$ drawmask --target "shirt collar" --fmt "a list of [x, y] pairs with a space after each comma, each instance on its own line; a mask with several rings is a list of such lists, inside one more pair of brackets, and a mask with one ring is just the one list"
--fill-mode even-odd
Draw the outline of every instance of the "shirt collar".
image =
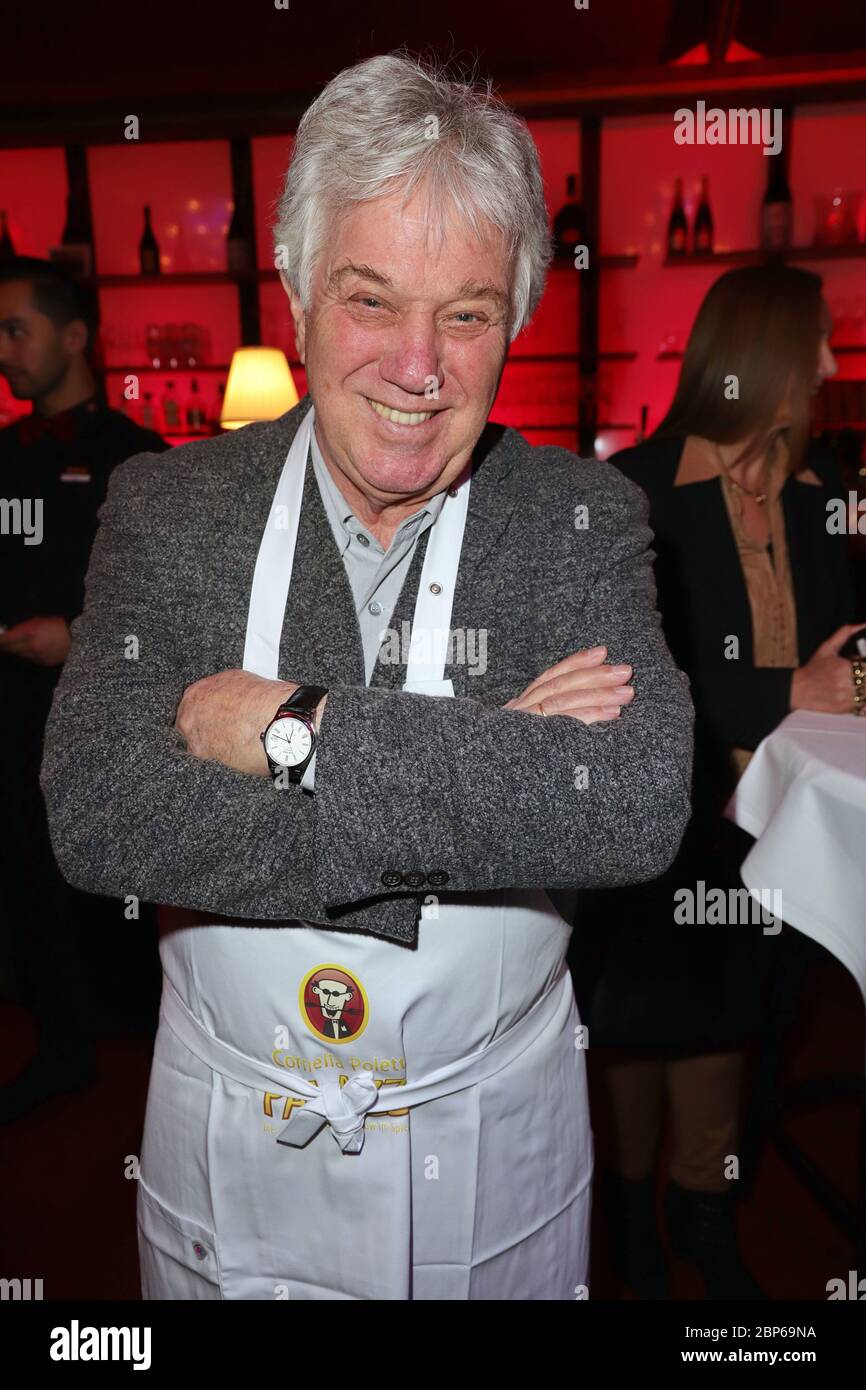
[[20, 442], [25, 445], [35, 444], [48, 437], [63, 443], [70, 442], [74, 439], [84, 420], [101, 409], [100, 403], [95, 395], [54, 416], [44, 416], [35, 410], [18, 420], [18, 432]]
[[[674, 482], [675, 487], [709, 480], [721, 476], [722, 469], [718, 461], [706, 447], [705, 442], [694, 436], [686, 436]], [[772, 475], [780, 490], [788, 476], [789, 466], [788, 450], [784, 438], [780, 438], [780, 447], [776, 452]], [[810, 467], [803, 467], [792, 475], [796, 481], [820, 487], [822, 482]]]

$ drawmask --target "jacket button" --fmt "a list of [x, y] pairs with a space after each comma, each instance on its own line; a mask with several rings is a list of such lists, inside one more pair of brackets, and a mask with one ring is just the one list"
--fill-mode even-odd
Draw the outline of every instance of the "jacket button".
[[196, 1256], [200, 1260], [207, 1259], [208, 1253], [205, 1247], [198, 1241], [193, 1241], [193, 1250]]
[[425, 884], [425, 875], [421, 872], [413, 871], [403, 874], [403, 883], [410, 888], [419, 888]]
[[449, 875], [443, 871], [431, 871], [427, 877], [427, 881], [431, 887], [440, 887], [445, 885], [449, 879]]
[[401, 885], [403, 881], [403, 877], [399, 872], [392, 870], [387, 870], [381, 874], [381, 883], [387, 887], [395, 887]]

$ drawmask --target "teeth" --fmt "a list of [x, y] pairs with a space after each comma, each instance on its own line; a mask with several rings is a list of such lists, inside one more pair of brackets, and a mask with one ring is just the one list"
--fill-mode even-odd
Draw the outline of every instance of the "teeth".
[[409, 413], [393, 409], [369, 398], [366, 398], [374, 410], [382, 417], [402, 425], [420, 425], [429, 419], [434, 412]]

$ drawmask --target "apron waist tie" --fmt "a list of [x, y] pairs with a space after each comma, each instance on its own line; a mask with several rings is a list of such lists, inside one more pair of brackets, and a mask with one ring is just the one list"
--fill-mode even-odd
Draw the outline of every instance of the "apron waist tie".
[[327, 1123], [343, 1154], [360, 1154], [364, 1144], [366, 1115], [417, 1105], [468, 1088], [493, 1076], [521, 1056], [549, 1028], [564, 1035], [574, 1000], [569, 970], [564, 960], [555, 980], [527, 1014], [486, 1047], [435, 1070], [382, 1097], [369, 1072], [353, 1076], [341, 1087], [335, 1077], [319, 1088], [296, 1075], [288, 1078], [274, 1067], [250, 1057], [210, 1033], [182, 999], [166, 975], [160, 1011], [161, 1018], [187, 1048], [209, 1068], [253, 1090], [276, 1088], [304, 1101], [277, 1137], [278, 1144], [303, 1148]]

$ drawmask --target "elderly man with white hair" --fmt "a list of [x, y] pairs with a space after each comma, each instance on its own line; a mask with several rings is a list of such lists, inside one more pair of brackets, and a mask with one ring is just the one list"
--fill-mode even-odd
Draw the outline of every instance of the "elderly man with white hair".
[[[91, 561], [85, 605], [50, 717], [42, 774], [55, 852], [66, 877], [86, 891], [163, 903], [160, 951], [165, 976], [137, 1193], [143, 1296], [154, 1299], [569, 1299], [586, 1296], [592, 1153], [582, 1030], [565, 961], [573, 890], [651, 880], [672, 862], [689, 814], [692, 712], [686, 684], [660, 635], [643, 494], [614, 470], [487, 423], [510, 343], [529, 320], [542, 294], [551, 247], [537, 152], [526, 126], [489, 91], [400, 54], [366, 60], [332, 79], [300, 122], [274, 236], [310, 394], [281, 418], [159, 456], [141, 455], [114, 472]], [[467, 660], [483, 633], [485, 661]]]

